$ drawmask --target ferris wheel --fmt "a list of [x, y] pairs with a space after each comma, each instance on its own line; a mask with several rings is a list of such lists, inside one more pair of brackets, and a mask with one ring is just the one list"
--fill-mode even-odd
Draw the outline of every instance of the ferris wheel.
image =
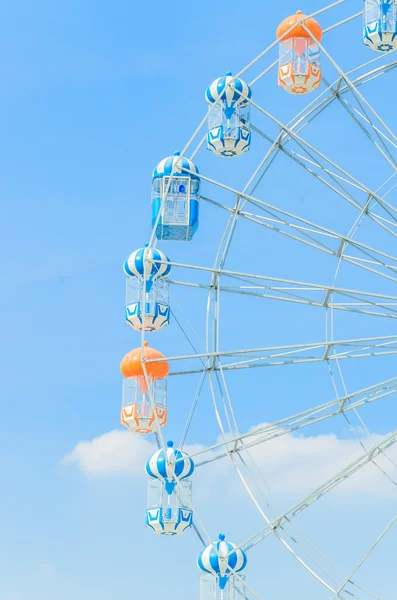
[[[270, 46], [234, 76], [230, 71], [214, 80], [204, 93], [208, 111], [182, 151], [160, 161], [152, 173], [152, 234], [146, 245], [133, 252], [123, 265], [127, 281], [125, 322], [138, 333], [136, 347], [122, 359], [123, 393], [120, 422], [134, 435], [153, 435], [159, 448], [143, 466], [149, 479], [146, 524], [151, 533], [168, 536], [197, 535], [203, 548], [195, 559], [200, 570], [200, 600], [232, 600], [261, 597], [249, 582], [249, 552], [272, 536], [318, 586], [318, 597], [362, 600], [381, 597], [359, 581], [367, 561], [385, 539], [397, 520], [397, 514], [388, 521], [347, 572], [332, 560], [296, 524], [298, 516], [311, 510], [318, 501], [372, 467], [389, 486], [397, 486], [397, 466], [393, 453], [397, 430], [380, 438], [372, 434], [364, 412], [397, 394], [395, 359], [397, 352], [397, 255], [392, 251], [397, 237], [397, 210], [392, 193], [397, 186], [396, 135], [365, 95], [397, 67], [397, 0], [364, 0], [364, 11], [332, 21], [332, 11], [345, 6], [346, 0], [339, 0], [307, 16], [300, 11], [282, 21]], [[280, 508], [256, 451], [285, 436], [342, 421], [355, 441], [358, 452], [286, 510]], [[209, 533], [192, 498], [196, 471], [220, 460], [229, 461], [241, 486], [262, 524], [259, 529], [238, 540], [226, 537], [228, 523], [219, 515], [222, 531], [217, 538]], [[195, 375], [198, 381], [179, 445], [167, 440], [167, 423], [172, 421], [176, 402], [166, 394], [169, 378]], [[200, 245], [196, 232], [205, 225], [204, 206], [223, 215], [224, 226], [218, 235], [217, 250], [211, 265], [185, 262], [185, 243]], [[179, 288], [205, 291], [203, 351], [196, 348], [195, 324], [181, 325], [173, 305], [174, 290]], [[184, 447], [206, 384], [220, 437], [211, 446], [190, 452]], [[358, 23], [364, 17], [362, 37], [357, 36], [356, 45], [364, 43], [367, 60], [346, 70], [333, 58], [331, 37]], [[241, 377], [250, 382], [250, 394], [257, 393], [262, 372], [271, 373], [268, 388], [278, 392], [273, 421], [258, 407], [256, 414], [246, 410], [247, 400], [241, 396]], [[270, 111], [261, 86], [266, 81], [267, 90], [274, 86], [290, 94], [289, 107], [299, 101], [298, 113], [286, 123]], [[179, 327], [193, 351], [173, 356], [162, 343], [162, 330]], [[296, 411], [285, 414], [281, 395], [292, 386], [296, 387]], [[237, 188], [231, 181], [241, 161], [250, 172], [246, 184]], [[326, 148], [322, 147], [315, 126], [321, 119], [328, 132]], [[250, 269], [252, 252], [259, 254], [260, 269]], [[365, 174], [367, 152], [374, 169]], [[355, 173], [357, 155], [361, 163], [360, 176]], [[350, 158], [350, 144], [356, 145], [356, 156]], [[309, 195], [304, 182], [315, 182]], [[272, 63], [271, 56], [277, 48], [280, 56]], [[346, 118], [339, 132], [339, 113]], [[318, 369], [327, 384], [319, 385]], [[327, 18], [332, 23], [324, 28], [321, 22]], [[390, 414], [390, 431], [396, 427]]]

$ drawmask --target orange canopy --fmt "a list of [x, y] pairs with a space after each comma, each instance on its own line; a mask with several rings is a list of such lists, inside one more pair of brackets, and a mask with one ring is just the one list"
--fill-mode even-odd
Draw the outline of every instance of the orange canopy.
[[[154, 380], [165, 378], [168, 374], [169, 370], [169, 365], [167, 361], [162, 359], [164, 359], [164, 355], [155, 349], [148, 347], [148, 342], [144, 341], [144, 359], [146, 360], [159, 359], [159, 362], [153, 362], [145, 363], [147, 375]], [[136, 348], [125, 355], [121, 362], [120, 367], [121, 372], [125, 378], [144, 376], [144, 373], [142, 365], [142, 355], [141, 348]]]
[[[285, 19], [279, 26], [276, 32], [276, 36], [282, 41], [293, 38], [299, 37], [311, 39], [309, 34], [300, 23], [304, 22], [304, 24], [318, 42], [322, 39], [322, 29], [319, 23], [315, 19], [306, 17], [299, 9], [296, 14]], [[285, 33], [295, 24], [297, 25], [288, 33]]]

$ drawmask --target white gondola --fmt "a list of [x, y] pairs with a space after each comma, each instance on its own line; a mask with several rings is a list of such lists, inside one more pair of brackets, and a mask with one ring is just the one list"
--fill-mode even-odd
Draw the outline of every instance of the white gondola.
[[252, 94], [251, 88], [241, 79], [232, 77], [232, 73], [228, 72], [226, 76], [216, 79], [206, 90], [205, 96], [209, 105], [208, 114], [207, 148], [219, 156], [227, 158], [232, 158], [240, 155], [249, 150], [251, 142], [249, 101]]
[[190, 477], [194, 470], [194, 464], [192, 459], [188, 458], [186, 453], [173, 448], [173, 442], [168, 442], [165, 457], [164, 450], [159, 450], [146, 462], [146, 472], [151, 479], [148, 484], [148, 501], [146, 515], [146, 526], [157, 534], [166, 535], [180, 535], [193, 525], [193, 511], [191, 507], [192, 491]]
[[171, 269], [168, 258], [160, 250], [148, 248], [146, 243], [144, 248], [139, 249], [132, 253], [128, 260], [124, 264], [124, 271], [127, 277], [126, 286], [126, 298], [125, 315], [126, 323], [138, 331], [144, 329], [151, 332], [158, 331], [170, 323], [169, 286], [167, 279]]
[[397, 0], [365, 0], [364, 7], [364, 23], [363, 38], [364, 44], [378, 52], [388, 52], [397, 48]]
[[247, 562], [247, 558], [245, 553], [241, 548], [237, 548], [235, 544], [225, 541], [225, 534], [220, 534], [218, 540], [204, 549], [199, 555], [197, 561], [198, 568], [205, 574], [200, 577], [200, 600], [244, 600], [246, 596], [244, 583], [244, 579], [239, 573], [245, 569]]

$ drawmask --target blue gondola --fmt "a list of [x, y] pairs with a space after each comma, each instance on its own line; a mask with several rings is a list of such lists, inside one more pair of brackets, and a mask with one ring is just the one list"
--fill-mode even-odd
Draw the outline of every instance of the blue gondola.
[[157, 249], [149, 248], [147, 243], [145, 247], [134, 251], [128, 259], [124, 262], [123, 269], [127, 278], [125, 316], [126, 323], [138, 331], [158, 331], [169, 324], [170, 318], [169, 293], [169, 286], [167, 278], [171, 270], [169, 260], [164, 253]]
[[364, 9], [364, 25], [363, 38], [364, 44], [370, 47], [375, 51], [380, 52], [387, 52], [397, 48], [397, 0], [365, 0]]
[[244, 576], [239, 574], [245, 569], [247, 562], [247, 558], [245, 552], [234, 544], [225, 540], [225, 534], [220, 534], [218, 540], [201, 551], [198, 557], [197, 562], [199, 569], [205, 574], [201, 576], [200, 585], [200, 600], [245, 600], [246, 596], [243, 582]]
[[179, 152], [175, 152], [174, 156], [163, 159], [153, 171], [152, 182], [152, 225], [155, 229], [156, 235], [159, 240], [190, 241], [197, 230], [199, 221], [200, 180], [198, 168], [187, 157], [181, 157]]
[[240, 78], [233, 78], [232, 73], [228, 72], [226, 76], [218, 78], [206, 89], [205, 96], [209, 105], [208, 114], [207, 148], [219, 156], [227, 158], [232, 158], [240, 155], [249, 150], [251, 142], [249, 101], [252, 94], [251, 88]]
[[194, 462], [187, 454], [173, 447], [173, 442], [168, 442], [166, 452], [162, 449], [156, 452], [146, 463], [146, 472], [150, 479], [148, 487], [148, 504], [146, 514], [146, 526], [157, 534], [166, 535], [180, 535], [193, 525], [193, 511], [191, 507], [191, 483], [190, 478], [194, 470]]

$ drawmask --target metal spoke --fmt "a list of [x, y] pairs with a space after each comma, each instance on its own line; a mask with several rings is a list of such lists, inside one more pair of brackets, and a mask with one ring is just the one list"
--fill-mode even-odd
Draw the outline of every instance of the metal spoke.
[[[292, 433], [356, 409], [397, 393], [397, 377], [335, 399], [325, 404], [319, 405], [273, 423], [258, 427], [245, 433], [241, 433], [237, 436], [228, 438], [226, 444], [222, 442], [206, 448], [190, 455], [191, 458], [209, 454], [210, 456], [197, 463], [197, 467], [213, 462], [228, 456], [232, 453], [240, 452], [282, 436]], [[213, 454], [213, 450], [219, 450], [221, 454]]]
[[397, 441], [397, 432], [394, 432], [389, 435], [381, 442], [353, 461], [345, 468], [332, 477], [326, 482], [282, 514], [275, 519], [267, 526], [246, 541], [242, 546], [246, 552], [247, 551], [271, 534], [273, 530], [279, 528], [286, 523], [290, 521], [307, 508], [334, 489], [343, 482], [356, 473], [384, 451], [394, 445]]

